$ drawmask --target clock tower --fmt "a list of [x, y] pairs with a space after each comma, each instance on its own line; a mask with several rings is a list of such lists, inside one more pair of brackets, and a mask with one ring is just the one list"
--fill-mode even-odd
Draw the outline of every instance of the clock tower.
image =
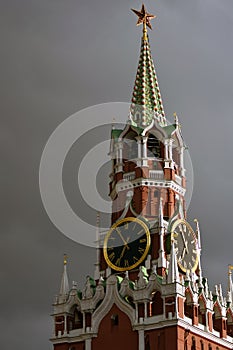
[[111, 226], [109, 231], [100, 235], [98, 241], [96, 269], [93, 277], [87, 276], [84, 288], [81, 290], [75, 281], [70, 289], [66, 268], [67, 260], [65, 256], [60, 292], [55, 301], [53, 314], [54, 332], [51, 340], [55, 350], [116, 350], [120, 349], [145, 350], [214, 350], [233, 349], [233, 289], [231, 277], [231, 265], [229, 269], [227, 297], [223, 297], [221, 285], [216, 285], [213, 293], [209, 289], [207, 278], [202, 276], [200, 230], [198, 221], [188, 222], [185, 204], [186, 183], [184, 157], [185, 147], [178, 118], [175, 113], [173, 124], [169, 123], [165, 115], [157, 77], [151, 53], [147, 28], [152, 29], [150, 22], [155, 16], [147, 12], [143, 4], [141, 10], [132, 10], [138, 17], [137, 25], [142, 24], [143, 29], [139, 62], [134, 85], [128, 120], [124, 128], [119, 129], [113, 126], [111, 133], [110, 155], [112, 160], [112, 168], [110, 176], [109, 192], [112, 202]]

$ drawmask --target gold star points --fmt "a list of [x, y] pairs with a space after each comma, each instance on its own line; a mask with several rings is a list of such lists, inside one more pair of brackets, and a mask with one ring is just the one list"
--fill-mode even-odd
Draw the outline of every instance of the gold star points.
[[143, 3], [142, 6], [141, 11], [135, 10], [136, 9], [131, 9], [138, 17], [137, 26], [141, 24], [143, 24], [143, 26], [145, 29], [147, 25], [151, 30], [152, 28], [150, 21], [151, 19], [156, 18], [156, 16], [152, 14], [147, 13], [145, 7]]

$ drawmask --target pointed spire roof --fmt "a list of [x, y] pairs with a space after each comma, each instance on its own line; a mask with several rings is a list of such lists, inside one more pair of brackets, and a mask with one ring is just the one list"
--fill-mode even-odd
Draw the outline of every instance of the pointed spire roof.
[[233, 266], [232, 265], [228, 265], [228, 288], [227, 292], [228, 298], [228, 302], [232, 303], [233, 299], [233, 290], [232, 275]]
[[100, 212], [97, 212], [96, 219], [96, 255], [95, 272], [94, 279], [97, 280], [100, 278], [100, 254], [99, 250], [100, 242], [99, 243], [100, 237]]
[[160, 245], [158, 262], [158, 267], [166, 268], [166, 263], [164, 247], [164, 227], [163, 210], [163, 201], [161, 196], [160, 200], [159, 209], [159, 214], [158, 223], [159, 227]]
[[194, 221], [196, 224], [196, 234], [198, 243], [198, 247], [200, 251], [201, 249], [201, 243], [200, 230], [199, 223], [197, 219], [194, 219]]
[[69, 285], [67, 273], [67, 256], [68, 255], [64, 254], [64, 259], [63, 261], [64, 267], [61, 281], [59, 297], [64, 298], [69, 292]]
[[134, 86], [133, 91], [132, 101], [130, 109], [130, 118], [137, 126], [141, 127], [145, 127], [149, 125], [152, 121], [154, 117], [158, 120], [161, 126], [167, 125], [166, 121], [163, 105], [157, 77], [151, 53], [147, 31], [146, 25], [151, 28], [149, 20], [155, 16], [147, 13], [143, 4], [142, 6], [141, 12], [134, 10], [133, 11], [139, 18], [137, 25], [143, 23], [143, 34], [141, 42], [141, 49], [139, 62]]
[[172, 240], [171, 245], [170, 260], [168, 272], [167, 281], [169, 283], [180, 282], [179, 275], [177, 260], [175, 251], [174, 247], [174, 243]]
[[200, 230], [199, 223], [197, 219], [194, 219], [194, 221], [196, 225], [196, 234], [198, 245], [199, 262], [198, 264], [199, 270], [199, 288], [202, 289], [204, 288], [202, 281], [203, 278], [202, 273], [201, 256], [201, 245]]
[[164, 198], [160, 197], [159, 210], [159, 215], [158, 222], [160, 230], [162, 228], [164, 228], [164, 224], [163, 211], [163, 199]]

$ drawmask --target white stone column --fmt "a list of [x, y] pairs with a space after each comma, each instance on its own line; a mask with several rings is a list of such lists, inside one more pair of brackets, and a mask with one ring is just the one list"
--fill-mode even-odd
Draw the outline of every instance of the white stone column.
[[64, 315], [64, 335], [68, 334], [67, 333], [67, 315]]
[[165, 153], [164, 155], [166, 161], [167, 159], [168, 161], [168, 142], [167, 138], [164, 142], [165, 150], [164, 154]]
[[141, 165], [142, 149], [141, 138], [141, 137], [139, 136], [136, 137], [138, 149], [137, 165], [139, 168]]
[[119, 144], [115, 144], [115, 145], [114, 149], [115, 153], [116, 164], [118, 164], [119, 160], [118, 145]]
[[123, 171], [123, 165], [122, 161], [123, 153], [123, 146], [122, 142], [118, 142], [116, 145], [116, 172], [120, 172]]
[[91, 344], [92, 338], [87, 338], [89, 339], [85, 339], [85, 350], [91, 350]]
[[144, 302], [144, 318], [147, 318], [147, 302]]
[[180, 162], [181, 174], [179, 175], [184, 176], [185, 176], [184, 160], [184, 148], [183, 145], [180, 149]]
[[138, 305], [139, 304], [135, 303], [135, 310], [136, 322], [138, 322]]
[[148, 137], [144, 136], [142, 138], [143, 147], [142, 152], [142, 156], [143, 158], [147, 158], [147, 138]]
[[169, 139], [168, 150], [168, 156], [169, 160], [171, 160], [172, 162], [173, 158], [172, 149], [173, 139]]
[[139, 350], [145, 350], [145, 345], [144, 334], [144, 330], [140, 330], [138, 331], [139, 343], [138, 341], [139, 345]]
[[123, 146], [122, 142], [120, 142], [118, 143], [119, 153], [119, 162], [122, 163], [123, 153]]
[[86, 327], [86, 323], [85, 312], [82, 312], [83, 318], [83, 331], [85, 334]]
[[147, 159], [147, 138], [148, 137], [144, 136], [142, 138], [142, 166], [148, 166]]
[[54, 317], [53, 331], [53, 337], [56, 337], [56, 318]]
[[208, 315], [208, 311], [206, 308], [205, 312], [205, 316], [206, 326], [206, 330], [209, 331], [209, 324]]

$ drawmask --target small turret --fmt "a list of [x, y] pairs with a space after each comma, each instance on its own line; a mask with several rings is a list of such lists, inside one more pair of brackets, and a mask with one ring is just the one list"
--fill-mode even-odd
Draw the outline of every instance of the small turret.
[[171, 245], [170, 261], [169, 266], [167, 279], [167, 283], [169, 283], [180, 282], [179, 275], [177, 260], [177, 259], [174, 247], [174, 243], [172, 240]]
[[65, 253], [64, 256], [63, 262], [64, 266], [61, 282], [59, 295], [58, 300], [59, 303], [64, 303], [66, 300], [67, 296], [69, 292], [69, 285], [67, 271], [67, 256]]
[[232, 304], [233, 298], [233, 292], [232, 275], [233, 265], [228, 265], [228, 281], [227, 298], [227, 302], [231, 304]]
[[199, 282], [198, 280], [199, 289], [203, 289], [204, 288], [203, 285], [202, 281], [203, 277], [202, 273], [201, 258], [201, 245], [200, 230], [199, 223], [197, 219], [194, 219], [194, 221], [196, 225], [196, 234], [198, 247], [199, 255], [199, 261], [198, 265], [199, 271]]
[[159, 214], [158, 223], [159, 229], [160, 245], [158, 263], [158, 273], [161, 275], [163, 275], [165, 271], [167, 263], [166, 265], [166, 262], [164, 246], [164, 228], [163, 209], [163, 200], [164, 199], [160, 198], [159, 210]]
[[99, 238], [100, 232], [99, 233], [100, 221], [100, 214], [101, 213], [97, 212], [96, 223], [96, 257], [95, 270], [95, 274], [94, 276], [95, 280], [99, 280], [100, 276], [100, 249], [99, 244], [100, 236]]

